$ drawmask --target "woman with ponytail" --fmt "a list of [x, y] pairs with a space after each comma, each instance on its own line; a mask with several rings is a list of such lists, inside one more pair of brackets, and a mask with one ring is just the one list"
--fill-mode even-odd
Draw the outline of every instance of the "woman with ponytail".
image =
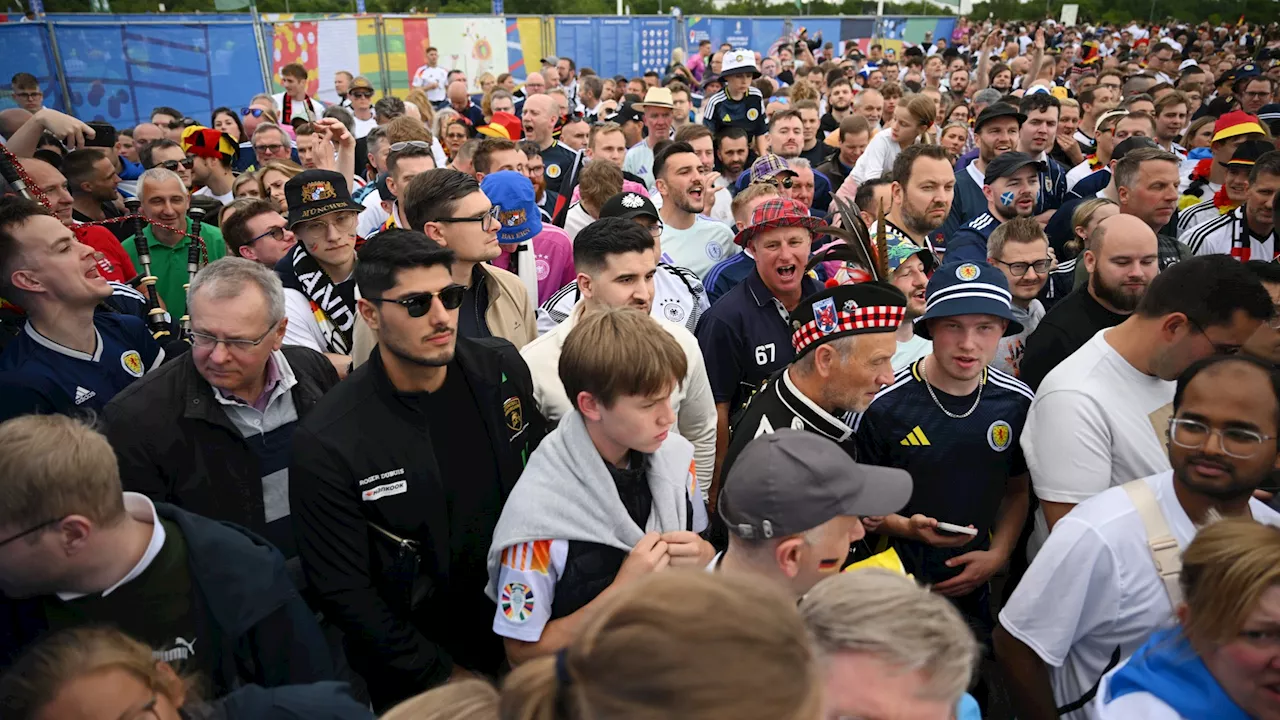
[[936, 120], [937, 110], [934, 99], [926, 95], [917, 93], [903, 99], [895, 108], [892, 121], [872, 139], [866, 150], [856, 163], [851, 176], [857, 184], [881, 177], [890, 171], [897, 156], [904, 147], [915, 143], [936, 144], [934, 136], [930, 129]]
[[504, 683], [500, 705], [500, 720], [654, 720], [676, 718], [683, 720], [819, 720], [822, 712], [822, 686], [804, 626], [792, 600], [764, 583], [730, 575], [688, 571], [664, 571], [628, 586], [582, 627], [574, 642], [554, 656], [529, 661], [515, 669]]

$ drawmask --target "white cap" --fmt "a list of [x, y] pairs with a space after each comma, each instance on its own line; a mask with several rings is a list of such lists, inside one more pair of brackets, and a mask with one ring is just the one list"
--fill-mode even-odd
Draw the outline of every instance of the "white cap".
[[754, 52], [742, 49], [737, 49], [724, 56], [722, 63], [721, 77], [749, 72], [755, 77], [759, 77], [760, 73], [756, 65]]
[[1194, 66], [1198, 66], [1197, 61], [1193, 59], [1186, 59], [1180, 63], [1178, 70], [1181, 71]]

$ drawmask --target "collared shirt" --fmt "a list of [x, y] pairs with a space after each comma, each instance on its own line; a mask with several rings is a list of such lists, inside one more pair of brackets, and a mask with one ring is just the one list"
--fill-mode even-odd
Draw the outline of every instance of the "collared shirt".
[[292, 400], [291, 390], [297, 383], [297, 379], [282, 351], [276, 350], [269, 357], [265, 368], [266, 382], [258, 398], [249, 402], [217, 387], [213, 387], [214, 397], [243, 436], [262, 435], [283, 425], [296, 421], [298, 416]]
[[[791, 339], [792, 333], [788, 311], [763, 282], [758, 271], [754, 270], [745, 280], [725, 294], [703, 317], [696, 333], [706, 361], [708, 375], [716, 404], [728, 403], [731, 416], [748, 402], [767, 378], [792, 362], [795, 354]], [[807, 275], [802, 278], [801, 297], [807, 297], [822, 289], [816, 278]]]
[[[108, 595], [125, 584], [136, 578], [146, 570], [159, 554], [165, 542], [166, 532], [160, 522], [153, 503], [147, 496], [132, 492], [123, 492], [123, 499], [125, 510], [134, 520], [152, 525], [151, 537], [142, 557], [125, 576], [101, 592], [102, 597]], [[57, 597], [64, 602], [87, 596], [90, 593], [68, 592], [57, 592]]]

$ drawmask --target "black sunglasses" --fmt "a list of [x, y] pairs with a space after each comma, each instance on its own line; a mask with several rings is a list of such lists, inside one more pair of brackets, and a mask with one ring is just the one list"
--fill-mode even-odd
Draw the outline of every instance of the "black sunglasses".
[[179, 167], [180, 166], [188, 170], [192, 169], [194, 165], [194, 159], [190, 157], [180, 161], [176, 160], [170, 160], [159, 163], [155, 166], [176, 172]]
[[465, 286], [458, 284], [453, 284], [435, 293], [426, 292], [399, 299], [367, 297], [363, 298], [372, 302], [389, 302], [403, 306], [410, 317], [421, 318], [429, 312], [434, 300], [437, 296], [446, 310], [455, 310], [462, 304], [466, 290]]
[[355, 98], [372, 98], [374, 93], [371, 91], [351, 91], [349, 94], [350, 97]]

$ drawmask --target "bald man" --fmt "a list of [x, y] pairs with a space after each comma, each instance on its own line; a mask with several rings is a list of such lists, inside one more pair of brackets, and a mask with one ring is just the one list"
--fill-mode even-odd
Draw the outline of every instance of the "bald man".
[[166, 138], [167, 134], [165, 130], [154, 124], [147, 122], [138, 124], [134, 129], [134, 142], [138, 151], [141, 152], [142, 148], [156, 141]]
[[541, 94], [528, 97], [524, 104], [522, 123], [526, 138], [537, 143], [544, 163], [544, 173], [547, 189], [563, 197], [569, 197], [562, 189], [571, 190], [576, 182], [576, 174], [581, 161], [581, 154], [556, 141], [553, 136], [558, 110], [555, 100], [547, 95]]
[[485, 124], [483, 112], [472, 100], [468, 93], [466, 83], [460, 80], [456, 80], [447, 87], [447, 98], [451, 108], [469, 121], [473, 130]]

